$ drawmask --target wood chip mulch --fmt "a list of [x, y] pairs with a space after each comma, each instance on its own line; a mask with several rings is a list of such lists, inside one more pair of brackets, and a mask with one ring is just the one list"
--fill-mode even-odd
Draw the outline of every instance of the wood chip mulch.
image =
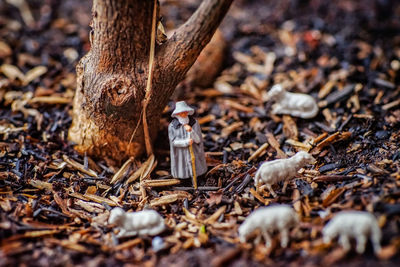
[[[197, 108], [197, 118], [202, 126], [209, 172], [199, 180], [200, 190], [194, 191], [189, 183], [171, 179], [169, 172], [169, 151], [167, 133], [173, 102], [165, 109], [156, 146], [156, 157], [129, 160], [122, 166], [118, 166], [110, 159], [95, 159], [75, 152], [67, 137], [76, 77], [73, 67], [89, 48], [90, 1], [2, 1], [0, 5], [0, 266], [34, 265], [49, 266], [59, 265], [118, 266], [126, 264], [219, 266], [232, 265], [310, 265], [398, 266], [400, 259], [400, 131], [400, 4], [395, 1], [236, 1], [220, 29], [227, 39], [228, 51], [223, 63], [223, 70], [211, 87], [201, 88], [189, 82], [180, 86], [176, 97], [184, 95], [187, 102]], [[383, 233], [381, 254], [375, 256], [369, 243], [365, 254], [345, 253], [336, 242], [327, 245], [322, 242], [321, 229], [338, 211], [350, 209], [368, 211], [376, 216]], [[267, 249], [264, 244], [240, 244], [237, 233], [238, 227], [250, 212], [259, 207], [276, 203], [291, 204], [302, 219], [299, 227], [292, 231], [290, 246], [282, 250], [276, 236], [272, 248]], [[280, 184], [275, 186], [278, 197], [274, 198], [267, 192], [259, 193], [254, 189], [253, 176], [262, 161], [293, 156], [299, 150], [309, 151], [317, 160], [317, 164], [303, 168], [283, 193]], [[168, 229], [157, 238], [148, 237], [119, 239], [107, 223], [109, 212], [114, 206], [133, 211], [149, 208], [157, 210], [165, 219]], [[270, 115], [271, 105], [265, 94], [276, 83], [283, 83], [289, 91], [307, 93], [317, 99], [320, 111], [316, 118], [308, 120], [285, 116]], [[161, 1], [167, 30], [182, 22], [197, 6], [191, 1], [167, 1]]]

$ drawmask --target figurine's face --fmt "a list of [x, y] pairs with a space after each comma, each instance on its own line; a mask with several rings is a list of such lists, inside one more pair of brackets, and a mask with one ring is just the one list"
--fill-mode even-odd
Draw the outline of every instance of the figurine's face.
[[184, 118], [188, 117], [188, 113], [190, 112], [182, 112], [177, 114], [176, 115], [183, 118]]

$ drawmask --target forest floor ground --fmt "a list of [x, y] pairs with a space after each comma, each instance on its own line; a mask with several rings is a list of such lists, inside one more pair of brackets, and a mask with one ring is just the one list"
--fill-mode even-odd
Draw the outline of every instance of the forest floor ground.
[[[187, 185], [161, 186], [169, 177], [169, 150], [167, 132], [174, 101], [165, 110], [156, 144], [156, 159], [136, 159], [123, 171], [110, 159], [97, 159], [77, 154], [67, 139], [76, 76], [75, 65], [89, 49], [90, 1], [36, 0], [18, 8], [3, 0], [0, 5], [0, 266], [118, 266], [122, 265], [199, 266], [300, 266], [342, 265], [357, 266], [400, 266], [400, 84], [400, 5], [399, 1], [337, 1], [312, 0], [308, 1], [236, 1], [221, 26], [221, 30], [226, 39], [227, 49], [225, 57], [203, 58], [205, 65], [221, 59], [223, 67], [217, 78], [204, 89], [187, 80], [178, 88], [174, 98], [185, 101], [197, 108], [196, 116], [202, 127], [209, 173], [200, 180], [202, 190], [194, 191]], [[364, 255], [357, 255], [354, 250], [347, 253], [335, 242], [327, 245], [322, 242], [321, 229], [340, 210], [362, 210], [374, 213], [382, 230], [382, 252], [375, 256], [369, 242]], [[279, 237], [275, 237], [272, 248], [266, 248], [264, 244], [240, 244], [237, 233], [238, 227], [249, 213], [259, 207], [276, 203], [291, 204], [301, 218], [299, 226], [291, 232], [290, 246], [284, 249], [279, 246]], [[161, 234], [162, 248], [157, 250], [151, 237], [117, 239], [113, 230], [107, 223], [109, 211], [114, 205], [132, 211], [150, 208], [157, 210], [165, 219], [168, 230]], [[283, 193], [279, 184], [274, 187], [279, 197], [273, 198], [268, 192], [256, 193], [252, 177], [262, 161], [288, 157], [300, 150], [306, 150], [316, 158], [318, 163], [304, 167]], [[276, 83], [282, 83], [289, 91], [309, 94], [317, 100], [321, 112], [313, 120], [271, 114], [271, 104], [265, 93]], [[161, 10], [167, 31], [179, 25], [196, 9], [198, 1], [166, 1], [161, 1]]]

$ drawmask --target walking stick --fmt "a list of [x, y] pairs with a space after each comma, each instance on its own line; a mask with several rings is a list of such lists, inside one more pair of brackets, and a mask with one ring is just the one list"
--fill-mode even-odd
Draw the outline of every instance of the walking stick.
[[189, 150], [191, 157], [192, 166], [193, 178], [193, 185], [194, 189], [197, 189], [197, 182], [196, 171], [195, 160], [195, 156], [193, 151], [193, 147], [191, 143], [189, 146]]

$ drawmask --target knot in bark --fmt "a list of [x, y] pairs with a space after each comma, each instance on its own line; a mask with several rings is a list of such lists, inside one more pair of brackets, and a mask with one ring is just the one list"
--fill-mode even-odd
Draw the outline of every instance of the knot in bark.
[[104, 83], [103, 88], [105, 89], [106, 95], [108, 99], [110, 104], [116, 107], [120, 107], [126, 104], [134, 98], [135, 96], [136, 89], [133, 83], [131, 78], [123, 75], [114, 76], [114, 75], [107, 79]]

